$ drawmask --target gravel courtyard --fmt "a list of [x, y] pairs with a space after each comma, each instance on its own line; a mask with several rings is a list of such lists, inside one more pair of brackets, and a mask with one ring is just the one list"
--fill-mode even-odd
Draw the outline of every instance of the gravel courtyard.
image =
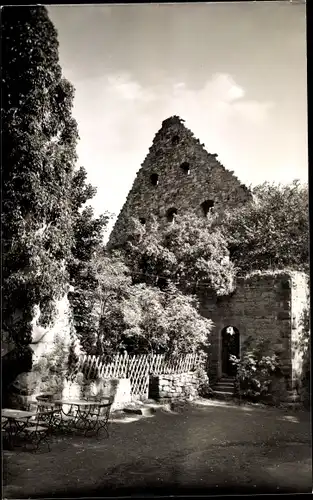
[[68, 498], [138, 494], [147, 495], [152, 494], [209, 493], [277, 493], [312, 492], [311, 428], [309, 412], [293, 411], [244, 405], [239, 406], [206, 400], [200, 400], [192, 404], [174, 406], [171, 410], [158, 410], [150, 416], [128, 415], [120, 419], [112, 415], [109, 438], [59, 437], [52, 440], [50, 454], [44, 446], [38, 453], [31, 453], [20, 450], [4, 451], [3, 477], [5, 498]]

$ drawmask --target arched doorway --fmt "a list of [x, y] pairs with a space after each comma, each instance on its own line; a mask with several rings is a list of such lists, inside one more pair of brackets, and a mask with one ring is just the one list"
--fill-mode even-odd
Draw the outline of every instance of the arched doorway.
[[239, 358], [240, 354], [240, 340], [239, 331], [235, 326], [229, 325], [222, 329], [221, 333], [222, 343], [222, 372], [223, 376], [235, 376], [236, 372], [236, 368], [230, 360], [230, 356], [233, 355]]

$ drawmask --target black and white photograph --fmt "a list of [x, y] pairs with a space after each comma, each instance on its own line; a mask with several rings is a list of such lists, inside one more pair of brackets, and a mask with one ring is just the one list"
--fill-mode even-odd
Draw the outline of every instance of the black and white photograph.
[[312, 494], [311, 379], [308, 151], [307, 8], [305, 0], [257, 1], [5, 5], [1, 9], [1, 150], [1, 260], [1, 414], [3, 499], [33, 499], [204, 496]]

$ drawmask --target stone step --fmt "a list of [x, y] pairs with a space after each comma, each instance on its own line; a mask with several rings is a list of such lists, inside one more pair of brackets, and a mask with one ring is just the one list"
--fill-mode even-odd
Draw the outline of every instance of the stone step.
[[234, 383], [224, 382], [219, 382], [213, 386], [215, 387], [219, 387], [224, 388], [228, 387], [233, 389], [234, 387]]
[[158, 411], [162, 410], [163, 409], [167, 410], [170, 408], [170, 404], [168, 403], [149, 402], [147, 403], [148, 402], [141, 403], [143, 402], [139, 402], [136, 404], [131, 404], [123, 408], [123, 412], [129, 414], [135, 414], [139, 415], [148, 416], [154, 414]]
[[235, 380], [234, 378], [226, 377], [222, 377], [221, 379], [217, 380], [213, 386], [212, 386], [214, 391], [216, 389], [225, 390], [229, 390], [233, 391], [234, 389], [235, 384]]
[[227, 387], [215, 386], [211, 389], [213, 389], [213, 391], [218, 392], [229, 392], [234, 393], [234, 388], [232, 387]]
[[226, 388], [218, 386], [215, 386], [213, 389], [214, 392], [221, 392], [230, 393], [234, 393], [234, 388], [232, 387]]
[[224, 400], [233, 399], [234, 397], [234, 392], [232, 391], [224, 391], [214, 390], [212, 394], [212, 397], [216, 399]]

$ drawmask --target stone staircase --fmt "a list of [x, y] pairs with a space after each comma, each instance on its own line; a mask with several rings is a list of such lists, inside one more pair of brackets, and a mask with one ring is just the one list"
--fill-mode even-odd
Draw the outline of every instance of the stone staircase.
[[234, 385], [235, 379], [234, 377], [224, 376], [215, 383], [212, 388], [213, 392], [212, 393], [212, 397], [216, 399], [222, 400], [226, 400], [231, 399], [234, 397]]

